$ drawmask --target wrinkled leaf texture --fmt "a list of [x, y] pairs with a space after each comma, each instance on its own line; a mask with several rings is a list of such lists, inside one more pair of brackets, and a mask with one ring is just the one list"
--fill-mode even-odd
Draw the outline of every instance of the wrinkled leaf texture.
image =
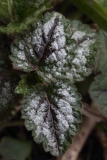
[[76, 88], [72, 84], [71, 82], [83, 80], [84, 77], [89, 75], [92, 71], [93, 62], [97, 51], [96, 38], [96, 33], [87, 26], [78, 21], [69, 22], [62, 14], [55, 12], [50, 13], [46, 13], [41, 21], [34, 23], [30, 29], [22, 34], [17, 36], [11, 48], [12, 54], [10, 57], [13, 63], [13, 67], [26, 72], [30, 75], [35, 74], [42, 80], [42, 83], [37, 83], [34, 76], [32, 85], [30, 81], [26, 81], [28, 76], [23, 76], [22, 79], [16, 89], [16, 92], [20, 94], [24, 94], [24, 102], [22, 106], [22, 116], [25, 120], [25, 124], [27, 129], [32, 131], [34, 139], [37, 143], [42, 143], [45, 151], [49, 151], [55, 156], [62, 155], [70, 144], [72, 139], [71, 138], [76, 132], [78, 128], [78, 124], [81, 120], [80, 112], [81, 106], [80, 100], [81, 96], [77, 92]]
[[64, 17], [64, 16], [59, 13], [55, 12], [51, 12], [53, 13], [46, 13], [42, 20], [37, 23], [34, 24], [30, 30], [17, 37], [11, 48], [13, 54], [10, 57], [13, 62], [13, 67], [17, 68], [26, 72], [35, 71], [46, 81], [48, 82], [52, 80], [54, 80], [58, 78], [67, 78], [71, 81], [79, 81], [83, 80], [85, 76], [87, 76], [92, 72], [94, 59], [97, 52], [97, 46], [96, 33], [87, 26], [78, 21], [74, 21], [70, 23], [71, 22]]

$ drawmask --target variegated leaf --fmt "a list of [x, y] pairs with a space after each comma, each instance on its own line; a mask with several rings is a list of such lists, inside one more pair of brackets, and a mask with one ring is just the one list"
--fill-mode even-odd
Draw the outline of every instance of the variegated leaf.
[[74, 80], [79, 81], [83, 80], [84, 77], [89, 75], [92, 72], [94, 59], [97, 51], [97, 45], [96, 35], [94, 31], [88, 28], [88, 26], [84, 25], [81, 23], [77, 21], [73, 21], [71, 24], [69, 20], [68, 20], [62, 15], [58, 13], [54, 12], [50, 13], [46, 13], [42, 20], [37, 23], [34, 24], [30, 30], [20, 36], [18, 36], [12, 46], [12, 52], [11, 59], [13, 62], [13, 66], [14, 66], [19, 69], [26, 71], [26, 72], [35, 71], [46, 81], [50, 82], [48, 81], [54, 80], [58, 78], [66, 78], [73, 82]]
[[[32, 130], [32, 132], [34, 139], [37, 143], [42, 143], [45, 150], [46, 151], [50, 151], [52, 155], [57, 156], [58, 156], [64, 153], [67, 148], [71, 143], [71, 136], [75, 134], [77, 132], [78, 128], [78, 123], [80, 123], [81, 119], [80, 111], [81, 107], [81, 105], [80, 101], [81, 97], [77, 92], [76, 88], [67, 80], [58, 80], [57, 82], [52, 82], [50, 85], [46, 86], [42, 85], [44, 84], [39, 84], [35, 86], [32, 86], [32, 88], [27, 88], [25, 86], [25, 90], [27, 89], [27, 92], [25, 91], [24, 102], [22, 108], [22, 116], [25, 120], [25, 125], [28, 130]], [[21, 89], [21, 85], [20, 84], [18, 88], [17, 86], [17, 91], [18, 93], [22, 93]], [[24, 91], [24, 82], [22, 86], [22, 87]]]

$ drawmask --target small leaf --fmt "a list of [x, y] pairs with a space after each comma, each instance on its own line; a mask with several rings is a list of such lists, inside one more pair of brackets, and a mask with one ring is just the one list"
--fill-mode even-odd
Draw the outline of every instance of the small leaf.
[[92, 99], [99, 108], [100, 111], [106, 116], [107, 116], [107, 74], [101, 74], [95, 77], [95, 81], [91, 84], [89, 91], [90, 95]]
[[32, 130], [33, 135], [34, 139], [37, 143], [43, 143], [43, 148], [44, 146], [45, 151], [50, 151], [52, 155], [57, 156], [58, 156], [64, 153], [67, 148], [71, 143], [71, 135], [73, 135], [77, 132], [78, 128], [78, 123], [82, 122], [81, 121], [81, 114], [80, 116], [81, 105], [80, 100], [81, 98], [76, 89], [68, 80], [59, 80], [61, 81], [53, 82], [49, 85], [47, 87], [42, 84], [39, 84], [35, 86], [32, 86], [32, 88], [28, 89], [28, 92], [25, 92], [24, 101], [24, 103], [22, 107], [22, 116], [25, 120], [25, 125], [28, 130]]
[[93, 68], [94, 66], [95, 56], [97, 55], [98, 51], [98, 41], [97, 36], [94, 30], [91, 30], [87, 25], [83, 24], [80, 21], [74, 20], [71, 23], [71, 29], [73, 32], [72, 38], [76, 40], [77, 44], [77, 47], [75, 51], [74, 52], [75, 56], [72, 62], [72, 64], [71, 73], [72, 71], [77, 82], [83, 80], [85, 76], [87, 76], [92, 73]]
[[0, 0], [0, 21], [2, 18], [5, 19], [7, 21], [11, 21], [12, 19], [12, 15], [13, 17], [12, 12], [14, 6], [13, 5], [13, 1], [11, 0]]
[[30, 88], [32, 88], [33, 84], [34, 86], [38, 83], [42, 83], [43, 82], [38, 75], [34, 73], [31, 74], [27, 73], [29, 74], [25, 75], [22, 76], [20, 81], [18, 85], [15, 90], [16, 92], [16, 93], [20, 94], [24, 94], [24, 95], [28, 93]]
[[13, 160], [26, 160], [27, 157], [28, 159], [29, 153], [30, 155], [32, 145], [31, 142], [27, 141], [24, 141], [16, 139], [9, 137], [5, 137], [1, 140], [0, 145], [0, 154], [4, 159]]
[[11, 48], [13, 54], [10, 57], [13, 62], [13, 67], [14, 65], [16, 69], [17, 68], [27, 72], [33, 71], [37, 71], [37, 72], [44, 80], [50, 82], [48, 81], [54, 80], [58, 78], [67, 78], [71, 80], [69, 81], [80, 81], [84, 79], [84, 77], [89, 75], [92, 71], [93, 66], [94, 58], [97, 52], [97, 45], [96, 34], [93, 30], [89, 29], [87, 25], [83, 25], [83, 24], [77, 21], [73, 21], [72, 23], [59, 13], [54, 12], [52, 13], [46, 13], [42, 20], [37, 23], [34, 24], [30, 30], [17, 37]]
[[95, 71], [98, 72], [104, 72], [104, 74], [107, 67], [107, 32], [105, 32], [105, 31], [101, 29], [102, 30], [99, 30], [98, 34], [98, 38], [100, 43], [99, 44], [99, 54], [97, 56], [95, 64]]

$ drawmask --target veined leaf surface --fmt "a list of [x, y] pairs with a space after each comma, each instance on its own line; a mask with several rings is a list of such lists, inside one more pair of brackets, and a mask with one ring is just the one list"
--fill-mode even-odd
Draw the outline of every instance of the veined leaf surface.
[[[25, 91], [24, 102], [22, 108], [22, 116], [25, 120], [25, 125], [28, 130], [32, 130], [32, 132], [34, 139], [37, 143], [42, 143], [45, 150], [46, 151], [50, 151], [52, 155], [57, 156], [58, 156], [64, 153], [67, 148], [71, 143], [71, 136], [75, 134], [76, 133], [78, 129], [78, 125], [81, 121], [81, 114], [80, 116], [81, 105], [80, 100], [81, 98], [76, 89], [68, 80], [59, 80], [61, 81], [53, 82], [47, 86], [40, 84], [33, 86], [32, 86], [31, 90], [30, 87], [26, 93]], [[21, 85], [18, 89], [17, 90], [21, 91], [20, 90]]]
[[12, 46], [12, 52], [11, 59], [13, 62], [13, 66], [24, 71], [28, 72], [32, 71], [36, 71], [44, 80], [50, 82], [48, 81], [54, 80], [58, 78], [66, 78], [70, 80], [71, 82], [76, 81], [74, 80], [79, 81], [83, 80], [85, 76], [87, 76], [92, 72], [94, 59], [97, 52], [97, 43], [96, 36], [95, 32], [88, 28], [88, 26], [81, 23], [77, 21], [73, 21], [71, 24], [69, 20], [68, 20], [62, 15], [58, 13], [54, 12], [50, 13], [46, 13], [42, 20], [37, 23], [34, 24], [30, 30], [20, 36], [16, 37], [16, 39]]

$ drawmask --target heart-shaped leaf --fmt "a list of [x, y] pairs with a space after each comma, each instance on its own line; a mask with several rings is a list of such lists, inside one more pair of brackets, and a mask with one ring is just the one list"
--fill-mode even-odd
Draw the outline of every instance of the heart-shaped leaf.
[[[77, 131], [78, 127], [78, 123], [82, 122], [81, 121], [81, 117], [80, 113], [81, 105], [80, 101], [81, 97], [77, 92], [76, 88], [67, 80], [58, 80], [57, 82], [53, 82], [47, 86], [44, 86], [44, 84], [39, 84], [30, 88], [25, 87], [25, 90], [24, 103], [22, 107], [22, 116], [25, 120], [25, 125], [28, 130], [32, 130], [33, 135], [34, 139], [37, 143], [43, 143], [43, 148], [44, 146], [45, 151], [50, 151], [54, 156], [58, 156], [64, 153], [68, 146], [70, 145], [71, 141], [71, 136], [75, 134]], [[18, 93], [22, 93], [20, 88], [21, 86], [20, 84], [17, 88]], [[24, 83], [20, 83], [23, 84], [23, 90], [24, 88]], [[27, 88], [27, 93], [26, 91]]]
[[97, 43], [96, 36], [95, 32], [88, 28], [88, 26], [81, 23], [77, 21], [73, 21], [71, 24], [69, 20], [68, 20], [62, 15], [58, 13], [54, 12], [50, 13], [46, 13], [42, 20], [37, 23], [34, 24], [30, 30], [20, 36], [18, 36], [12, 46], [12, 51], [11, 60], [13, 61], [13, 65], [16, 68], [23, 70], [27, 72], [32, 71], [37, 71], [38, 74], [46, 81], [54, 80], [58, 78], [67, 78], [71, 80], [69, 81], [79, 81], [83, 80], [85, 76], [87, 76], [92, 72], [94, 58], [96, 54], [97, 50]]

